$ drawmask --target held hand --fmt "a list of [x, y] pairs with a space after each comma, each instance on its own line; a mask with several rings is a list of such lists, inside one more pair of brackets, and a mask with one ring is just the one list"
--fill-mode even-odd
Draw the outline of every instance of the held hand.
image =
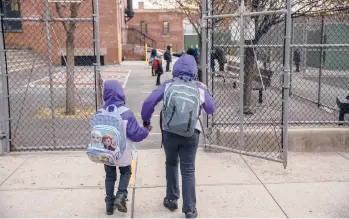
[[146, 128], [148, 128], [149, 132], [151, 132], [153, 127], [154, 126], [150, 125]]

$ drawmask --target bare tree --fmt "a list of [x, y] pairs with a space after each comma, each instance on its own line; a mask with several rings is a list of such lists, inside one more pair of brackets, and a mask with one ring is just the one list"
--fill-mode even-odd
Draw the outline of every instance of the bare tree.
[[[75, 93], [74, 74], [74, 70], [75, 62], [74, 64], [75, 50], [75, 44], [76, 22], [74, 21], [61, 21], [62, 24], [66, 33], [66, 115], [75, 115]], [[56, 2], [55, 4], [57, 12], [60, 18], [64, 18], [68, 16], [71, 18], [77, 18], [80, 6], [82, 2], [83, 1], [77, 2], [70, 3], [69, 11], [64, 9], [67, 7], [68, 3], [60, 3]]]
[[[178, 10], [183, 13], [189, 22], [190, 22], [198, 36], [199, 40], [199, 47], [201, 48], [202, 43], [201, 32], [202, 9], [202, 5], [201, 0], [150, 0], [151, 3], [162, 8], [171, 8], [174, 10]], [[220, 0], [216, 1], [217, 6], [213, 9], [213, 13], [216, 14], [231, 13], [236, 10], [236, 4], [231, 2], [234, 0]], [[215, 23], [214, 26], [224, 19], [215, 19]]]
[[[174, 6], [185, 14], [186, 17], [193, 26], [198, 35], [200, 48], [202, 44], [201, 37], [201, 30], [202, 8], [201, 0], [151, 0], [152, 4], [168, 8]], [[309, 13], [329, 11], [344, 7], [349, 5], [348, 0], [293, 0], [292, 7], [293, 17], [297, 17], [306, 15]], [[284, 22], [285, 16], [281, 14], [272, 14], [274, 15], [256, 16], [252, 18], [255, 28], [254, 39], [245, 41], [245, 45], [258, 44], [263, 36], [277, 24]], [[251, 106], [252, 76], [255, 69], [255, 55], [252, 47], [245, 48], [245, 54], [244, 101], [244, 114], [252, 114]], [[286, 4], [284, 0], [246, 0], [245, 3], [246, 8], [253, 12], [258, 11], [267, 11], [285, 9]], [[211, 10], [211, 15], [226, 14], [237, 12], [240, 0], [212, 0], [214, 4]], [[220, 25], [220, 29], [224, 28], [225, 25], [228, 29], [230, 23], [229, 19], [213, 19], [210, 28], [214, 29]]]

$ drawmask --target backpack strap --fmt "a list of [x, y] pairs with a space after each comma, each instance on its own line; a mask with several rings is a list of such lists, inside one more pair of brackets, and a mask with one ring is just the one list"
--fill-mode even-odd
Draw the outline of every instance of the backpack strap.
[[121, 114], [120, 115], [129, 110], [130, 109], [124, 106], [119, 106], [121, 107], [117, 108], [117, 113]]
[[161, 138], [161, 149], [163, 146], [163, 138], [164, 140], [163, 135], [163, 130], [162, 123], [163, 117], [162, 119], [163, 111], [162, 109], [160, 112], [160, 120], [159, 118], [160, 124]]

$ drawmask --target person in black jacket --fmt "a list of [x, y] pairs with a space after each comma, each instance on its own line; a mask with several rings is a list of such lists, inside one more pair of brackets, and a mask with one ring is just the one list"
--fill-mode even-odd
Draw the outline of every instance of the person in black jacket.
[[294, 60], [296, 67], [296, 72], [299, 72], [300, 71], [300, 67], [301, 57], [300, 53], [298, 49], [297, 48], [294, 52], [293, 62]]
[[168, 48], [167, 49], [164, 55], [164, 59], [166, 60], [166, 72], [170, 72], [170, 64], [172, 61], [171, 48], [173, 47], [170, 45], [166, 47]]
[[223, 49], [219, 47], [217, 47], [213, 52], [212, 50], [211, 57], [211, 67], [212, 71], [215, 71], [215, 59], [217, 59], [219, 64], [219, 71], [224, 71], [224, 66], [226, 62], [227, 64], [227, 59], [225, 55], [225, 53]]

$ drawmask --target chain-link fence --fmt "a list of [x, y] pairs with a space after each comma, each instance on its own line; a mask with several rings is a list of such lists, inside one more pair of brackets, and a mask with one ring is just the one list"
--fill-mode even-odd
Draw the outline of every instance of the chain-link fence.
[[295, 14], [293, 20], [293, 45], [291, 53], [292, 55], [291, 87], [290, 91], [291, 97], [289, 123], [293, 125], [312, 126], [336, 126], [339, 124], [349, 124], [349, 115], [340, 119], [339, 114], [340, 108], [337, 104], [337, 97], [340, 102], [345, 102], [345, 97], [349, 95], [349, 9], [346, 8], [341, 10], [310, 14], [306, 16], [302, 16]]
[[95, 50], [99, 50], [98, 37], [94, 32], [98, 14], [98, 10], [94, 11], [98, 5], [91, 0], [58, 1], [54, 0], [4, 0], [2, 4], [2, 23], [5, 50], [1, 51], [1, 57], [5, 57], [6, 62], [1, 64], [6, 68], [7, 74], [3, 74], [2, 80], [8, 89], [8, 95], [3, 92], [3, 97], [9, 101], [10, 117], [10, 124], [9, 137], [11, 144], [11, 151], [35, 150], [77, 149], [86, 147], [89, 139], [89, 119], [96, 109], [96, 79], [100, 61]]
[[[287, 124], [285, 112], [288, 94], [287, 85], [288, 76], [284, 78], [284, 73], [288, 71], [290, 40], [285, 41], [286, 27], [288, 27], [288, 34], [291, 35], [291, 15], [286, 12], [286, 3], [277, 10], [249, 12], [247, 6], [234, 5], [236, 14], [221, 14], [220, 10], [209, 8], [208, 23], [207, 48], [208, 54], [207, 61], [209, 68], [207, 72], [207, 84], [215, 99], [217, 110], [215, 114], [208, 119], [209, 141], [211, 148], [223, 148], [231, 151], [284, 163], [286, 167], [287, 152], [284, 148], [284, 135], [287, 131]], [[282, 40], [281, 46], [273, 46]], [[284, 26], [280, 29], [272, 27], [275, 26]], [[269, 35], [270, 30], [275, 32]], [[212, 5], [212, 1], [207, 5]]]

